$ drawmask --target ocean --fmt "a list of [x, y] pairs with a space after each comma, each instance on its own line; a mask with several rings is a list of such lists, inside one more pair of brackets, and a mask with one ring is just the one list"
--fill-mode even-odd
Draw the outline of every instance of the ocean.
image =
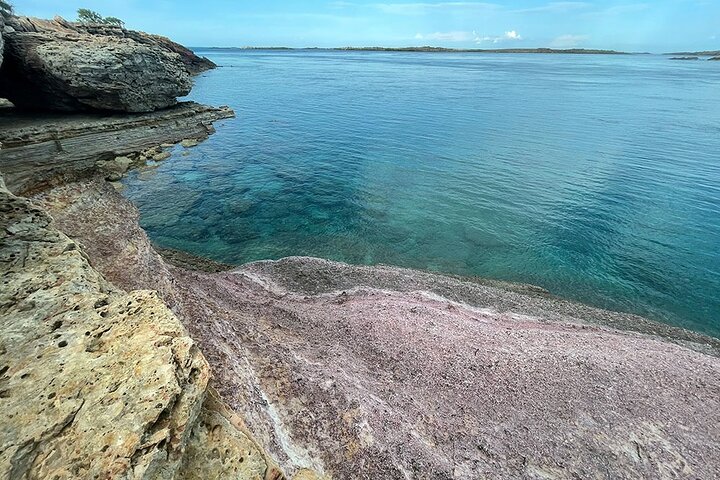
[[357, 264], [386, 264], [539, 285], [558, 296], [605, 308], [637, 314], [720, 337], [720, 62], [672, 61], [662, 56], [496, 54], [200, 49], [196, 51], [221, 66], [198, 77], [189, 99], [203, 103], [232, 106], [238, 117], [218, 124], [216, 135], [193, 149], [174, 148], [172, 157], [152, 168], [133, 172], [125, 179], [125, 194], [139, 207], [142, 225], [156, 244], [235, 264], [295, 255], [315, 256]]

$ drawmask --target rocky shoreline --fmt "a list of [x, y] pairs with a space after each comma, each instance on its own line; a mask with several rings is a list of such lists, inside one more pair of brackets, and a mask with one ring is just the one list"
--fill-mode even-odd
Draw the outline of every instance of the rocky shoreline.
[[138, 211], [101, 177], [56, 187], [32, 197], [34, 203], [50, 213], [59, 228], [82, 244], [94, 267], [113, 283], [127, 290], [154, 289], [179, 318], [210, 364], [218, 394], [242, 419], [255, 438], [287, 474], [312, 471], [335, 478], [529, 478], [606, 475], [610, 478], [643, 478], [712, 477], [720, 460], [711, 440], [718, 434], [720, 341], [634, 317], [558, 300], [528, 287], [504, 286], [392, 267], [358, 267], [305, 257], [254, 263], [224, 273], [206, 273], [170, 265], [154, 249], [137, 223]]
[[[720, 339], [558, 299], [535, 287], [441, 275], [387, 266], [364, 267], [302, 257], [255, 263], [233, 268], [174, 251], [157, 251], [139, 225], [137, 210], [118, 190], [116, 182], [127, 170], [167, 158], [166, 148], [182, 141], [188, 148], [213, 132], [213, 122], [233, 116], [232, 110], [176, 102], [173, 88], [154, 104], [128, 103], [126, 94], [77, 96], [78, 76], [55, 75], [43, 66], [42, 80], [27, 85], [63, 87], [50, 112], [0, 112], [0, 170], [8, 185], [0, 184], [0, 400], [7, 414], [0, 418], [0, 478], [276, 479], [633, 478], [713, 478], [720, 475]], [[98, 53], [109, 47], [167, 60], [182, 77], [208, 66], [165, 39], [121, 29], [15, 17], [5, 41], [40, 53], [11, 54], [16, 65], [32, 57], [31, 68], [13, 67], [13, 74], [30, 71], [66, 55], [71, 38]], [[104, 111], [96, 111], [98, 98], [103, 98]]]

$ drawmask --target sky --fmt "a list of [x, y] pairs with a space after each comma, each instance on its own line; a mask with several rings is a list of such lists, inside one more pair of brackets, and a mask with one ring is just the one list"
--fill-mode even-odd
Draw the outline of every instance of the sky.
[[685, 50], [720, 50], [720, 0], [600, 0], [566, 1], [528, 0], [449, 1], [355, 0], [342, 1], [324, 0], [293, 1], [265, 0], [10, 0], [19, 14], [49, 18], [58, 15], [74, 20], [77, 8], [93, 9], [104, 15], [122, 18], [129, 28], [165, 35], [188, 46], [277, 46], [300, 47], [383, 46], [418, 46], [427, 45], [460, 48], [525, 48], [538, 47], [569, 48], [598, 48], [657, 53]]

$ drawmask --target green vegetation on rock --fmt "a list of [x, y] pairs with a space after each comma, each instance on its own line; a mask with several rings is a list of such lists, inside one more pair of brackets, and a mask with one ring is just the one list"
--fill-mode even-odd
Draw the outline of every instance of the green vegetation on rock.
[[82, 8], [77, 11], [78, 16], [77, 21], [84, 24], [100, 24], [111, 25], [120, 27], [124, 27], [124, 22], [116, 17], [104, 17], [97, 12], [87, 9]]

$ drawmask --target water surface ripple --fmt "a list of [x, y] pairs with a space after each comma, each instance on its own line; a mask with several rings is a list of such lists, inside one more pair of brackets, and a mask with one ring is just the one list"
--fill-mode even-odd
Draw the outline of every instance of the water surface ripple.
[[610, 309], [632, 312], [720, 336], [720, 65], [716, 62], [674, 62], [658, 56], [485, 55], [405, 53], [236, 51], [200, 50], [223, 67], [198, 77], [191, 99], [208, 104], [228, 104], [237, 111], [237, 119], [226, 121], [208, 141], [182, 155], [180, 151], [153, 170], [133, 173], [126, 180], [126, 194], [140, 207], [142, 225], [156, 243], [233, 263], [296, 255], [309, 255], [362, 264], [382, 263], [537, 284], [558, 295]]

